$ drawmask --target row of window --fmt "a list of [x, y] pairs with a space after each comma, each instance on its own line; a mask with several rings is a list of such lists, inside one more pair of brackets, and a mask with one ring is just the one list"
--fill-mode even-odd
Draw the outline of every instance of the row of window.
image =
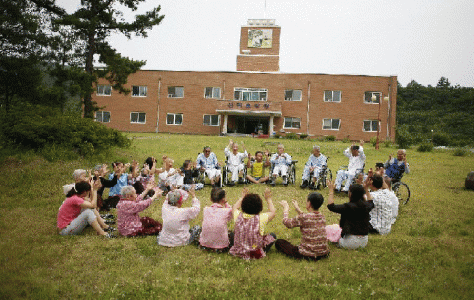
[[[301, 119], [294, 117], [284, 117], [284, 124], [283, 128], [288, 129], [301, 129]], [[183, 122], [183, 113], [167, 113], [166, 125], [181, 125]], [[341, 121], [338, 119], [323, 119], [323, 130], [339, 130]], [[220, 126], [220, 115], [203, 115], [203, 125], [212, 126]], [[142, 112], [130, 112], [130, 123], [145, 124], [146, 122], [146, 113]], [[363, 120], [363, 132], [376, 132], [378, 129], [378, 120]], [[107, 123], [110, 122], [110, 112], [106, 111], [97, 111], [95, 121]]]
[[[234, 100], [243, 101], [267, 101], [268, 97], [268, 90], [260, 88], [234, 88]], [[324, 93], [324, 102], [341, 102], [342, 96], [342, 92], [337, 90], [326, 90]], [[213, 99], [221, 99], [221, 87], [206, 87], [204, 90], [204, 98]], [[285, 90], [284, 97], [285, 101], [302, 101], [302, 90]], [[364, 103], [379, 103], [382, 95], [381, 92], [366, 91], [364, 95]], [[184, 87], [174, 86], [170, 86], [168, 89], [168, 98], [184, 98]], [[132, 97], [147, 97], [147, 86], [132, 86]], [[97, 85], [97, 96], [110, 96], [112, 92], [111, 85]]]

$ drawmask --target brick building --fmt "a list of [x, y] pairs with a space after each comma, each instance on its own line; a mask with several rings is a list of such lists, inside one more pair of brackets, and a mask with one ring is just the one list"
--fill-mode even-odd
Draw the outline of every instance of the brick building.
[[280, 27], [275, 24], [275, 20], [250, 20], [241, 30], [240, 52], [237, 56], [237, 71], [215, 72], [143, 70], [131, 75], [127, 80], [131, 92], [128, 96], [113, 91], [107, 81], [100, 81], [93, 99], [103, 110], [96, 113], [96, 120], [120, 131], [149, 132], [189, 133], [214, 135], [230, 133], [251, 133], [258, 132], [271, 135], [276, 132], [306, 134], [313, 136], [324, 136], [333, 135], [338, 139], [367, 140], [376, 135], [379, 128], [381, 139], [389, 138], [393, 141], [395, 134], [397, 76], [338, 75], [305, 73], [282, 73], [279, 69]]

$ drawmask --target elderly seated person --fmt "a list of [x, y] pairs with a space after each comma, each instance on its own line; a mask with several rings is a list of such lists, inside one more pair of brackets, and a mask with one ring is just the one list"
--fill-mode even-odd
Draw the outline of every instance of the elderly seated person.
[[203, 152], [198, 155], [196, 162], [196, 167], [202, 171], [206, 173], [207, 177], [210, 179], [211, 185], [215, 186], [219, 186], [220, 178], [221, 174], [220, 165], [215, 154], [212, 152], [210, 147], [206, 146], [203, 150]]
[[391, 182], [395, 180], [399, 180], [403, 175], [403, 173], [409, 173], [409, 165], [406, 158], [406, 149], [399, 149], [397, 152], [397, 157], [393, 159], [391, 155], [384, 165], [385, 173], [385, 180], [390, 188]]
[[285, 149], [282, 143], [277, 146], [277, 153], [273, 154], [270, 161], [273, 166], [273, 171], [271, 177], [271, 186], [275, 186], [276, 177], [280, 174], [283, 179], [283, 183], [286, 187], [288, 184], [288, 169], [292, 162], [292, 158], [289, 154], [285, 153]]
[[244, 150], [244, 152], [239, 152], [239, 148], [238, 144], [230, 140], [228, 146], [225, 148], [224, 152], [227, 159], [227, 166], [229, 171], [232, 175], [231, 181], [229, 185], [232, 186], [236, 184], [238, 179], [241, 184], [243, 181], [243, 175], [244, 165], [243, 161], [248, 155], [248, 154], [242, 141], [242, 147]]
[[337, 173], [335, 183], [335, 191], [340, 193], [341, 189], [342, 183], [346, 179], [345, 187], [341, 190], [344, 192], [348, 192], [350, 186], [357, 172], [363, 169], [365, 164], [366, 157], [363, 151], [363, 146], [364, 142], [362, 139], [360, 142], [360, 146], [356, 146], [354, 142], [351, 147], [349, 147], [344, 151], [344, 155], [349, 159], [348, 170], [339, 170]]
[[[312, 153], [309, 157], [305, 165], [302, 176], [302, 184], [300, 187], [303, 189], [309, 185], [310, 189], [315, 189], [315, 183], [323, 167], [327, 166], [327, 157], [320, 153], [320, 147], [316, 144], [313, 148]], [[313, 177], [310, 179], [311, 172]]]

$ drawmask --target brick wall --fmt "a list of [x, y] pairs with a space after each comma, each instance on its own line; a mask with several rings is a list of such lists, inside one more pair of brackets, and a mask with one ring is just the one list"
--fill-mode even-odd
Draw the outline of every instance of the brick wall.
[[[303, 74], [225, 72], [156, 71], [140, 71], [129, 77], [128, 86], [131, 90], [131, 85], [147, 86], [147, 97], [134, 97], [113, 91], [111, 96], [101, 96], [93, 95], [93, 99], [105, 111], [111, 111], [111, 121], [105, 125], [122, 131], [143, 132], [159, 132], [205, 134], [216, 135], [222, 131], [223, 118], [218, 126], [203, 126], [203, 114], [215, 115], [219, 105], [218, 99], [206, 99], [204, 95], [205, 87], [217, 87], [221, 89], [222, 99], [233, 100], [235, 87], [268, 89], [268, 101], [281, 104], [281, 116], [274, 119], [274, 131], [305, 133], [317, 136], [334, 135], [338, 140], [348, 137], [352, 140], [369, 140], [377, 132], [362, 132], [363, 120], [377, 120], [379, 112], [382, 123], [380, 136], [383, 141], [387, 134], [388, 102], [382, 100], [381, 104], [364, 104], [364, 91], [380, 91], [383, 97], [388, 96], [390, 84], [391, 99], [390, 134], [393, 141], [396, 113], [396, 91], [397, 77], [349, 75]], [[341, 120], [340, 130], [322, 130], [322, 118], [337, 118]], [[324, 102], [324, 90], [341, 90], [341, 103]], [[297, 129], [283, 129], [284, 117], [301, 118], [301, 127]], [[302, 101], [285, 101], [285, 89], [302, 90]], [[130, 112], [146, 112], [146, 124], [131, 124], [130, 119]], [[168, 113], [183, 114], [183, 125], [167, 125], [166, 118]], [[168, 98], [168, 90], [170, 86], [184, 87], [184, 98]], [[98, 84], [107, 84], [106, 80]]]

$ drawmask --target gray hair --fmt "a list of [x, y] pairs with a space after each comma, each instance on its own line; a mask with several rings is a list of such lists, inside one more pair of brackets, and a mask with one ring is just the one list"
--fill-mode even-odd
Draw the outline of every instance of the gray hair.
[[318, 145], [314, 145], [313, 148], [314, 151], [316, 149], [320, 151], [320, 146]]
[[132, 186], [129, 185], [127, 186], [122, 187], [120, 193], [122, 197], [126, 197], [131, 195], [135, 192], [136, 192], [135, 188]]
[[72, 175], [74, 180], [76, 181], [83, 175], [87, 175], [87, 171], [83, 169], [76, 169], [73, 173]]
[[397, 151], [402, 151], [404, 155], [405, 153], [406, 155], [406, 150], [404, 149], [400, 149]]
[[92, 170], [94, 172], [98, 171], [96, 172], [98, 172], [102, 170], [103, 166], [104, 165], [99, 164], [95, 166], [94, 167]]

